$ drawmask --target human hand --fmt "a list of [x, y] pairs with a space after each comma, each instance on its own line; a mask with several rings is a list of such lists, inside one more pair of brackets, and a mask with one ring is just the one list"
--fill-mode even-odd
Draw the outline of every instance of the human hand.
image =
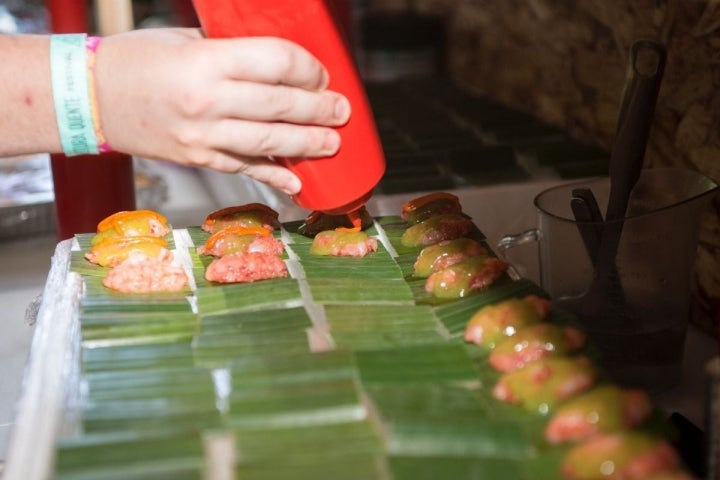
[[305, 50], [294, 44], [278, 38], [256, 37], [229, 39], [205, 39], [197, 29], [147, 29], [106, 37], [97, 52], [96, 85], [101, 123], [109, 143], [114, 149], [142, 157], [169, 160], [185, 165], [207, 167], [226, 172], [240, 172], [293, 195], [301, 189], [300, 180], [289, 170], [273, 161], [270, 157], [326, 157], [336, 153], [340, 145], [340, 136], [332, 127], [343, 125], [349, 119], [350, 107], [346, 97], [326, 89], [329, 77], [323, 66]]

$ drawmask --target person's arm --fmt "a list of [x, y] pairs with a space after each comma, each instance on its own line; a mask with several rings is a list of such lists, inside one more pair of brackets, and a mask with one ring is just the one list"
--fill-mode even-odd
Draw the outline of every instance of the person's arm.
[[[340, 135], [330, 127], [344, 124], [349, 119], [350, 107], [344, 96], [326, 90], [328, 74], [322, 65], [305, 50], [294, 44], [277, 38], [204, 39], [197, 29], [147, 29], [104, 38], [96, 53], [95, 81], [101, 125], [112, 149], [143, 157], [167, 160], [190, 166], [204, 166], [227, 172], [240, 172], [292, 194], [300, 190], [298, 178], [288, 170], [272, 161], [269, 157], [322, 157], [334, 154], [340, 146]], [[61, 151], [52, 100], [49, 64], [49, 41], [47, 37], [0, 37], [2, 52], [13, 50], [11, 54], [4, 54], [0, 87], [0, 99], [7, 123], [0, 123], [0, 155]]]
[[18, 155], [32, 153], [61, 152], [61, 145], [54, 112], [49, 62], [49, 37], [41, 35], [0, 35], [0, 156]]

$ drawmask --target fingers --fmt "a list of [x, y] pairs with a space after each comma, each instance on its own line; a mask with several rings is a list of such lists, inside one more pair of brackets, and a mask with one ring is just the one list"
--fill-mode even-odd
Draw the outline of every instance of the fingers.
[[210, 158], [205, 166], [228, 173], [241, 173], [282, 191], [289, 195], [296, 195], [300, 190], [302, 185], [299, 179], [294, 173], [267, 157], [254, 157], [234, 156], [230, 154], [219, 153]]
[[[222, 62], [222, 67], [227, 75], [231, 78], [270, 84], [281, 84], [315, 91], [325, 89], [330, 81], [327, 71], [319, 61], [306, 50], [299, 46], [283, 39], [266, 37], [243, 38], [215, 40], [215, 45], [218, 50], [217, 59]], [[234, 47], [229, 50], [228, 46]]]
[[328, 91], [314, 92], [286, 86], [261, 84], [242, 81], [227, 81], [216, 92], [216, 98], [220, 99], [218, 109], [221, 116], [256, 121], [281, 121], [299, 124], [334, 126], [344, 125], [348, 121], [350, 114], [350, 104], [345, 97], [337, 93]]
[[[301, 126], [285, 123], [274, 123], [256, 122], [241, 120], [226, 120], [219, 123], [212, 129], [206, 132], [203, 142], [211, 148], [252, 157], [269, 157], [314, 158], [331, 156], [338, 152], [341, 142], [340, 134], [331, 128], [307, 126]], [[195, 139], [185, 139], [188, 144], [196, 143]], [[195, 131], [190, 134], [195, 136]]]

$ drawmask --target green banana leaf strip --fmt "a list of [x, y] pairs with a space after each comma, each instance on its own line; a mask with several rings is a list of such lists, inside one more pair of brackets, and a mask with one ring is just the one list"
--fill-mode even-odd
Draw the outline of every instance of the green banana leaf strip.
[[305, 330], [312, 327], [312, 322], [304, 306], [285, 309], [272, 309], [257, 311], [249, 311], [210, 315], [200, 316], [201, 334], [216, 334], [251, 333]]
[[163, 430], [174, 428], [179, 430], [202, 429], [212, 429], [222, 426], [220, 412], [215, 408], [215, 397], [201, 398], [196, 397], [184, 398], [177, 398], [173, 396], [144, 399], [109, 401], [85, 404], [82, 409], [82, 425], [85, 432], [104, 432], [133, 431], [137, 432]]
[[430, 307], [387, 305], [383, 306], [371, 305], [366, 306], [348, 305], [326, 305], [325, 310], [326, 317], [330, 328], [330, 335], [336, 347], [358, 350], [371, 350], [401, 346], [444, 342], [442, 328]]
[[449, 455], [512, 456], [520, 459], [548, 448], [543, 435], [548, 418], [518, 410], [515, 406], [503, 404], [504, 409], [498, 408], [499, 402], [493, 399], [490, 392], [492, 384], [471, 386], [467, 385], [451, 385], [427, 382], [403, 386], [391, 385], [371, 386], [366, 388], [373, 406], [390, 430], [391, 451], [400, 454], [425, 455]]
[[124, 313], [137, 312], [151, 312], [155, 311], [166, 312], [188, 312], [192, 310], [187, 296], [191, 291], [171, 292], [158, 292], [150, 294], [131, 294], [118, 292], [108, 289], [102, 285], [102, 279], [98, 277], [85, 276], [85, 295], [80, 298], [81, 313], [110, 312], [120, 312]]
[[364, 410], [360, 401], [352, 355], [348, 352], [332, 351], [330, 352], [243, 358], [232, 362], [230, 367], [233, 389], [230, 398], [229, 424], [235, 427], [252, 427], [273, 428], [334, 423], [356, 420], [364, 416]]
[[112, 346], [93, 348], [82, 348], [81, 355], [82, 369], [86, 372], [99, 372], [119, 370], [137, 370], [161, 368], [172, 368], [189, 367], [194, 365], [193, 353], [190, 342], [181, 342], [179, 343], [166, 343]]
[[195, 330], [188, 329], [184, 331], [179, 330], [170, 332], [149, 333], [145, 332], [135, 335], [130, 334], [108, 338], [90, 338], [92, 339], [83, 338], [82, 342], [83, 346], [90, 348], [131, 345], [155, 345], [163, 343], [168, 343], [189, 342], [195, 337]]
[[366, 386], [381, 384], [425, 382], [455, 383], [462, 382], [478, 382], [478, 370], [462, 345], [448, 345], [427, 345], [386, 350], [366, 351], [356, 352], [356, 360], [362, 384]]
[[192, 398], [196, 397], [200, 399], [214, 398], [215, 388], [211, 372], [205, 368], [181, 368], [152, 369], [141, 371], [112, 371], [88, 373], [84, 376], [88, 388], [87, 399], [92, 402], [101, 402], [111, 400], [159, 398], [163, 397]]
[[402, 235], [409, 226], [398, 216], [387, 216], [376, 219], [376, 221], [381, 227], [393, 247], [400, 256], [412, 256], [416, 257], [420, 250], [419, 248], [411, 247], [406, 247], [401, 244], [400, 239]]
[[310, 244], [296, 244], [291, 246], [292, 250], [298, 255], [304, 271], [307, 278], [340, 279], [352, 278], [363, 279], [403, 279], [402, 272], [382, 244], [378, 244], [378, 251], [359, 258], [355, 257], [322, 256], [310, 253]]
[[351, 351], [335, 350], [326, 352], [294, 354], [264, 355], [234, 359], [230, 365], [233, 385], [240, 391], [255, 389], [271, 388], [278, 385], [292, 385], [318, 381], [350, 380], [358, 378], [354, 357]]
[[385, 421], [403, 420], [414, 420], [419, 419], [442, 420], [450, 414], [454, 419], [467, 418], [487, 419], [492, 417], [493, 412], [486, 399], [478, 391], [483, 387], [472, 387], [461, 385], [451, 385], [432, 382], [409, 384], [399, 386], [382, 384], [367, 386], [365, 390], [371, 398], [374, 408]]
[[204, 333], [196, 337], [193, 342], [196, 362], [201, 365], [219, 366], [224, 365], [230, 360], [235, 357], [272, 354], [282, 354], [310, 352], [310, 346], [306, 330], [296, 330], [243, 333], [216, 333], [208, 334]]
[[[453, 437], [450, 425], [480, 424], [477, 436], [494, 429], [507, 429], [508, 436], [511, 432], [517, 439], [515, 444], [503, 446], [503, 451], [513, 452], [526, 451], [540, 451], [548, 448], [544, 438], [544, 431], [548, 418], [519, 409], [515, 406], [499, 402], [492, 397], [492, 387], [495, 381], [487, 381], [481, 373], [482, 383], [474, 385], [449, 385], [429, 382], [405, 386], [385, 385], [366, 387], [375, 409], [383, 420], [391, 425], [404, 425], [401, 438], [413, 440], [414, 430], [419, 429], [418, 437], [420, 442], [424, 441], [422, 428], [443, 430], [447, 428], [447, 435]], [[482, 451], [482, 455], [491, 455], [490, 446], [486, 446]], [[444, 447], [438, 444], [437, 448], [461, 448], [463, 445]], [[491, 437], [483, 437], [479, 440], [491, 442]], [[419, 447], [412, 446], [406, 448], [424, 448], [421, 442]], [[437, 427], [433, 426], [435, 423], [444, 424]], [[456, 450], [452, 455], [460, 455]]]
[[181, 324], [186, 324], [199, 325], [199, 319], [196, 313], [188, 312], [135, 312], [127, 313], [105, 312], [84, 312], [80, 317], [80, 325], [82, 330], [89, 332], [96, 329], [101, 332], [104, 329], [111, 329], [124, 326], [131, 327], [141, 327], [145, 325], [166, 324], [170, 325]]
[[365, 412], [360, 402], [356, 385], [352, 380], [309, 381], [302, 384], [277, 386], [267, 389], [237, 392], [234, 387], [230, 398], [228, 416], [228, 424], [233, 427], [252, 427], [275, 428], [328, 424], [358, 420], [365, 417]]
[[355, 455], [348, 455], [341, 458], [332, 458], [315, 462], [299, 462], [271, 461], [243, 464], [239, 465], [236, 470], [236, 478], [244, 480], [285, 480], [289, 479], [298, 480], [336, 479], [349, 480], [387, 480], [386, 469], [383, 465], [383, 458], [367, 454], [359, 453]]
[[453, 302], [437, 305], [434, 312], [453, 337], [459, 337], [463, 335], [470, 317], [478, 310], [483, 307], [513, 297], [523, 297], [531, 294], [546, 296], [536, 284], [526, 279], [513, 280], [508, 277], [497, 282], [488, 289]]
[[281, 278], [254, 282], [222, 285], [215, 285], [207, 287], [198, 287], [196, 293], [198, 310], [201, 315], [210, 314], [215, 314], [254, 309], [260, 309], [277, 308], [277, 305], [293, 301], [299, 302], [301, 298], [300, 290], [297, 281], [291, 278]]
[[395, 258], [396, 264], [400, 267], [403, 277], [408, 281], [416, 280], [424, 285], [425, 279], [417, 279], [413, 278], [414, 269], [414, 265], [417, 259], [419, 252], [414, 252], [410, 254], [403, 254], [399, 255]]
[[201, 265], [199, 266], [193, 266], [191, 269], [191, 274], [197, 289], [209, 287], [218, 286], [218, 284], [209, 281], [205, 279], [205, 275], [206, 267]]
[[190, 341], [199, 330], [199, 320], [197, 315], [190, 312], [186, 313], [169, 313], [162, 312], [119, 314], [105, 312], [103, 313], [83, 314], [80, 319], [82, 343], [87, 347], [119, 345], [166, 343], [174, 343], [182, 341]]
[[544, 452], [537, 456], [520, 460], [524, 474], [522, 478], [526, 478], [530, 480], [556, 480], [561, 477], [560, 472], [560, 466], [569, 447], [560, 446]]
[[210, 234], [204, 231], [198, 226], [191, 226], [185, 228], [192, 242], [196, 247], [204, 245], [210, 236]]
[[393, 456], [389, 458], [393, 480], [433, 480], [442, 479], [465, 480], [499, 480], [503, 479], [522, 480], [535, 480], [536, 477], [526, 477], [522, 464], [516, 461], [507, 459], [443, 456], [427, 457], [405, 456]]
[[185, 432], [177, 434], [167, 434], [131, 435], [114, 433], [110, 435], [84, 435], [78, 438], [62, 439], [58, 445], [54, 479], [90, 480], [179, 479], [197, 479], [202, 478], [205, 462], [201, 433]]
[[379, 435], [368, 420], [287, 428], [268, 429], [264, 428], [235, 429], [237, 456], [242, 464], [265, 461], [276, 463], [279, 457], [285, 462], [293, 464], [305, 464], [321, 463], [326, 460], [347, 458], [360, 454], [379, 457], [384, 452]]
[[435, 330], [426, 330], [408, 333], [394, 332], [341, 332], [331, 334], [330, 342], [337, 348], [352, 349], [358, 351], [384, 349], [409, 346], [435, 344], [441, 343], [446, 341], [443, 337], [439, 336]]
[[393, 279], [375, 279], [369, 280], [353, 278], [336, 278], [332, 279], [318, 278], [311, 278], [307, 280], [313, 300], [320, 304], [361, 304], [365, 305], [390, 304], [404, 304], [409, 305], [413, 303], [413, 297], [412, 292], [405, 281]]
[[366, 479], [381, 478], [379, 469], [383, 462], [383, 450], [378, 436], [369, 421], [358, 421], [324, 425], [317, 425], [291, 428], [238, 430], [236, 435], [237, 441], [237, 456], [240, 460], [237, 472], [239, 478], [286, 478], [300, 479], [337, 478]]
[[499, 421], [491, 419], [463, 418], [456, 418], [449, 412], [447, 418], [427, 419], [411, 419], [394, 420], [390, 423], [389, 430], [388, 450], [391, 455], [414, 456], [420, 457], [429, 456], [479, 457], [522, 459], [538, 454], [532, 438], [528, 438], [522, 425], [512, 421]]
[[358, 332], [363, 331], [371, 332], [380, 331], [405, 331], [409, 332], [419, 329], [433, 329], [439, 332], [442, 328], [432, 309], [426, 306], [384, 305], [370, 305], [366, 306], [348, 305], [326, 305], [325, 310], [326, 317], [331, 328], [331, 332], [344, 331]]

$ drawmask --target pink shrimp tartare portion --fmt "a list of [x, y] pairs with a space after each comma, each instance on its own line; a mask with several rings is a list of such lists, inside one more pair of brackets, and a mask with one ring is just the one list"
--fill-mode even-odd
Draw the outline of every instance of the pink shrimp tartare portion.
[[282, 258], [274, 254], [270, 254], [258, 252], [244, 252], [242, 253], [230, 254], [213, 260], [207, 268], [205, 275], [206, 280], [219, 283], [233, 283], [250, 282], [268, 279], [287, 277], [288, 273], [286, 265]]
[[171, 292], [183, 290], [188, 284], [188, 277], [183, 267], [172, 263], [167, 258], [158, 258], [139, 253], [132, 255], [109, 271], [103, 280], [103, 285], [108, 288], [119, 292], [130, 293]]

